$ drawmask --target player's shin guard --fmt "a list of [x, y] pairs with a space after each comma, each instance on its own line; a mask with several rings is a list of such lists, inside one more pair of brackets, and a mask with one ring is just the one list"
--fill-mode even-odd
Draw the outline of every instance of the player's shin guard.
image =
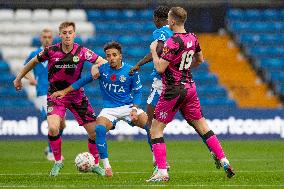
[[164, 138], [162, 137], [160, 138], [156, 138], [151, 140], [152, 144], [152, 147], [153, 151], [156, 161], [157, 165], [159, 169], [167, 169], [166, 158], [166, 145], [164, 141]]
[[55, 136], [48, 135], [49, 143], [51, 147], [52, 151], [54, 155], [54, 157], [56, 161], [60, 161], [61, 159], [61, 147], [62, 139], [60, 135], [58, 134], [59, 135]]
[[95, 129], [96, 135], [96, 140], [95, 140], [97, 148], [99, 152], [100, 158], [103, 159], [108, 158], [108, 153], [106, 139], [106, 133], [107, 131], [105, 126], [101, 125], [97, 125]]
[[95, 160], [95, 164], [96, 166], [99, 165], [100, 158], [99, 157], [99, 153], [96, 145], [95, 140], [91, 140], [89, 137], [88, 142], [88, 148], [90, 153], [94, 156]]
[[150, 150], [153, 151], [152, 148], [151, 138], [150, 131], [150, 127], [147, 125], [145, 125], [144, 128], [147, 134], [147, 141], [150, 147]]
[[205, 134], [203, 136], [206, 140], [206, 142], [209, 147], [216, 156], [218, 160], [220, 160], [225, 157], [225, 155], [220, 143], [217, 137], [211, 129], [210, 131], [209, 131]]
[[[52, 153], [52, 151], [49, 141], [48, 143], [48, 152], [51, 153]], [[60, 129], [59, 132], [60, 137], [62, 137], [63, 131], [63, 129]]]

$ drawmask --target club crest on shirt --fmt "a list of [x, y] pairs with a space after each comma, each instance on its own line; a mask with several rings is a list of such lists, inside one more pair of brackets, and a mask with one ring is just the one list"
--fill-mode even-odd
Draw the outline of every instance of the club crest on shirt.
[[165, 54], [169, 53], [170, 49], [169, 47], [165, 46], [163, 49], [163, 54]]
[[160, 114], [160, 118], [162, 119], [166, 119], [166, 118], [168, 114], [169, 113], [165, 112], [161, 111]]
[[73, 62], [77, 63], [79, 61], [79, 57], [77, 56], [73, 56]]
[[119, 79], [121, 82], [125, 82], [126, 81], [126, 77], [123, 75], [121, 75]]
[[85, 58], [86, 60], [90, 60], [92, 58], [93, 54], [93, 52], [89, 50], [85, 52]]
[[48, 114], [49, 113], [53, 111], [53, 107], [48, 107], [47, 110]]

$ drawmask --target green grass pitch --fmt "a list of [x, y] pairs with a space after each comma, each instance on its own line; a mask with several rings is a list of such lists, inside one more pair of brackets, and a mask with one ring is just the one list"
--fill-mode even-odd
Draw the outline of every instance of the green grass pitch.
[[144, 181], [150, 177], [152, 170], [152, 157], [149, 151], [149, 147], [145, 141], [108, 141], [110, 161], [114, 174], [113, 178], [108, 178], [100, 177], [91, 173], [80, 173], [75, 169], [74, 162], [75, 156], [81, 152], [87, 151], [87, 146], [86, 141], [80, 140], [63, 140], [63, 154], [65, 158], [64, 167], [58, 177], [54, 178], [49, 177], [49, 172], [53, 163], [46, 160], [43, 151], [46, 145], [46, 141], [0, 141], [0, 188], [271, 188], [284, 188], [284, 140], [265, 140], [221, 141], [227, 156], [235, 170], [236, 174], [234, 178], [228, 179], [225, 175], [224, 171], [216, 169], [207, 149], [203, 143], [199, 141], [167, 141], [167, 157], [171, 167], [170, 174], [171, 180], [167, 183], [148, 183]]

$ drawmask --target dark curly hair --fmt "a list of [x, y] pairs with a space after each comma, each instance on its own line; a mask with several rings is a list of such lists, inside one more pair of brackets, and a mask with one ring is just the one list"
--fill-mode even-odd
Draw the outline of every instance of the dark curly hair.
[[168, 17], [168, 15], [170, 8], [166, 6], [158, 6], [154, 11], [154, 17], [162, 20], [166, 20]]
[[111, 41], [113, 42], [109, 42], [104, 45], [104, 52], [106, 52], [106, 50], [111, 49], [117, 49], [121, 54], [122, 52], [122, 45], [119, 43], [115, 41]]

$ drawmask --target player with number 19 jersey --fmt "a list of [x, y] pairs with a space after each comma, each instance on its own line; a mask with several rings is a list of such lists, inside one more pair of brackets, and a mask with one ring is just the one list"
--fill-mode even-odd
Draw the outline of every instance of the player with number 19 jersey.
[[166, 124], [170, 122], [173, 118], [177, 111], [180, 110], [186, 120], [198, 120], [202, 117], [202, 114], [199, 99], [197, 95], [194, 81], [192, 79], [192, 75], [190, 70], [190, 66], [192, 62], [193, 55], [201, 51], [197, 38], [194, 34], [190, 33], [175, 33], [172, 37], [167, 40], [164, 46], [163, 51], [161, 58], [169, 62], [170, 62], [164, 73], [162, 75], [163, 90], [155, 110], [155, 118], [160, 121]]

